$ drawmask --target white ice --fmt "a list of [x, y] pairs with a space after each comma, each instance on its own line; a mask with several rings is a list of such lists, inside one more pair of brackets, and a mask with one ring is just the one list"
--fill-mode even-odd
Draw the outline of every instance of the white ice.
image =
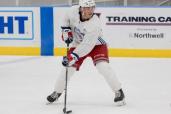
[[[68, 109], [72, 109], [73, 113], [71, 114], [171, 114], [171, 59], [141, 58], [110, 58], [110, 64], [114, 70], [122, 84], [122, 86], [126, 96], [127, 105], [120, 107], [115, 106], [113, 101], [114, 97], [114, 94], [104, 80], [102, 76], [98, 73], [90, 59], [87, 59], [82, 66], [79, 72], [76, 72], [75, 76], [71, 79], [68, 88], [68, 101], [67, 105]], [[57, 77], [61, 68], [61, 57], [42, 57], [0, 56], [0, 114], [62, 114], [63, 105], [64, 99], [64, 95], [55, 103], [50, 105], [46, 105], [46, 98], [53, 90], [54, 84]]]

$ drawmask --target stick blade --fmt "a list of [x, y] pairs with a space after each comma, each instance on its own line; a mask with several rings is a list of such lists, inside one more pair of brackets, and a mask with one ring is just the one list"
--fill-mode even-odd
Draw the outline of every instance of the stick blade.
[[70, 110], [66, 111], [66, 108], [63, 108], [63, 110], [64, 114], [67, 114], [72, 113], [72, 110]]

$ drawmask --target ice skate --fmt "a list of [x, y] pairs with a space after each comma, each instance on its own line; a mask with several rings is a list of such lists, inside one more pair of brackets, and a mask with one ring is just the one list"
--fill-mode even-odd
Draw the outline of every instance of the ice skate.
[[58, 100], [58, 99], [61, 95], [61, 93], [57, 93], [55, 90], [53, 93], [48, 96], [47, 95], [47, 99], [48, 103], [47, 104], [53, 103], [54, 101]]
[[114, 102], [115, 102], [117, 106], [122, 106], [126, 104], [125, 100], [125, 96], [121, 88], [120, 90], [116, 91], [115, 94]]

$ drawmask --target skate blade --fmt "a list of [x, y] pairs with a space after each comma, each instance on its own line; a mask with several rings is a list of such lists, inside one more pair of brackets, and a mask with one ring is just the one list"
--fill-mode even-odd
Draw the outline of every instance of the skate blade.
[[126, 104], [125, 100], [120, 101], [116, 102], [116, 106], [122, 106], [126, 105]]
[[50, 105], [54, 102], [46, 102], [46, 105]]

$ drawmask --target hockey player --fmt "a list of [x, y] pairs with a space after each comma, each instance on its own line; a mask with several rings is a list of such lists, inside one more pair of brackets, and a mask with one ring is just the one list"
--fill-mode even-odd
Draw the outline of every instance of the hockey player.
[[99, 72], [103, 75], [105, 79], [115, 94], [114, 102], [118, 105], [124, 105], [125, 103], [125, 97], [121, 87], [121, 85], [112, 69], [109, 65], [108, 50], [106, 42], [102, 39], [102, 29], [100, 25], [100, 20], [97, 15], [94, 14], [95, 7], [95, 3], [94, 0], [79, 0], [79, 5], [75, 6], [72, 6], [70, 10], [67, 13], [65, 18], [64, 23], [62, 26], [62, 38], [65, 43], [71, 43], [72, 47], [70, 48], [68, 57], [64, 56], [62, 62], [63, 66], [65, 66], [61, 72], [58, 79], [57, 80], [55, 85], [54, 92], [47, 97], [47, 100], [52, 103], [53, 102], [59, 98], [64, 90], [65, 86], [65, 77], [66, 69], [65, 67], [68, 67], [68, 78], [71, 78], [75, 71], [78, 71], [80, 67], [83, 62], [87, 57], [91, 57], [95, 66]]

